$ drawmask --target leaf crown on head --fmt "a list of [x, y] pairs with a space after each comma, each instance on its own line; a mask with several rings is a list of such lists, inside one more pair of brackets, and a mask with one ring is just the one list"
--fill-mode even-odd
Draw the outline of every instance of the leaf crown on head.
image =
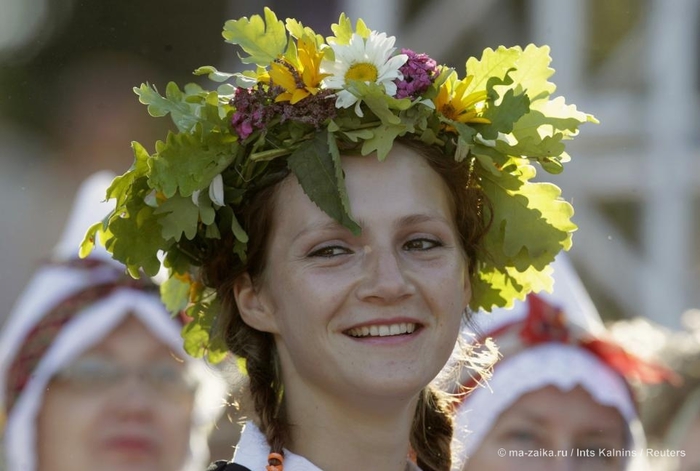
[[115, 211], [89, 229], [80, 251], [85, 256], [97, 239], [135, 276], [156, 274], [164, 264], [169, 274], [160, 291], [167, 308], [174, 312], [185, 310], [194, 319], [183, 329], [186, 351], [195, 356], [208, 355], [214, 362], [226, 352], [221, 340], [209, 336], [220, 308], [214, 290], [197, 282], [194, 274], [202, 262], [195, 248], [217, 241], [225, 230], [235, 236], [234, 253], [245, 261], [248, 236], [236, 218], [247, 191], [283, 164], [295, 175], [308, 196], [322, 210], [356, 234], [361, 230], [351, 214], [340, 163], [341, 149], [352, 148], [384, 160], [397, 137], [408, 136], [440, 149], [445, 156], [471, 166], [474, 182], [492, 202], [492, 226], [484, 241], [488, 259], [480, 260], [473, 287], [472, 309], [507, 306], [529, 292], [551, 288], [548, 265], [559, 251], [571, 247], [573, 207], [561, 198], [557, 185], [531, 181], [535, 174], [534, 161], [551, 174], [560, 172], [569, 158], [563, 143], [577, 134], [579, 125], [596, 119], [559, 98], [550, 98], [556, 87], [548, 79], [552, 74], [548, 46], [485, 49], [481, 58], [468, 58], [465, 77], [423, 54], [394, 47], [395, 38], [369, 29], [361, 19], [354, 24], [343, 14], [331, 28], [334, 35], [325, 39], [293, 18], [282, 22], [266, 7], [263, 15], [226, 21], [222, 34], [227, 42], [240, 46], [244, 53], [239, 59], [251, 69], [233, 75], [205, 65], [194, 72], [221, 84], [213, 91], [190, 83], [182, 89], [170, 82], [163, 96], [149, 83], [133, 89], [153, 117], [170, 116], [178, 130], [157, 143], [152, 154], [136, 141], [132, 144], [135, 162], [125, 174], [115, 179], [106, 194], [117, 201]]

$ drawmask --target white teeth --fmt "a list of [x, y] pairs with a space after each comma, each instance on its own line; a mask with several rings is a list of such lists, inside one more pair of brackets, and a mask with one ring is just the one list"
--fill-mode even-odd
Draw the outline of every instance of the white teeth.
[[350, 336], [357, 337], [366, 337], [370, 336], [375, 337], [380, 337], [400, 335], [413, 333], [416, 328], [416, 324], [412, 323], [401, 323], [399, 324], [365, 326], [351, 329], [347, 332]]

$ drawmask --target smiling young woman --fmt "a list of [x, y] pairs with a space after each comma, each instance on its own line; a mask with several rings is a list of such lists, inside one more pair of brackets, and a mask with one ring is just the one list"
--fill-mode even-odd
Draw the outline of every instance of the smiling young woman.
[[171, 113], [179, 130], [157, 145], [153, 155], [135, 143], [136, 164], [107, 193], [118, 202], [114, 213], [88, 231], [86, 249], [98, 239], [133, 272], [157, 273], [163, 263], [170, 271], [161, 293], [172, 310], [186, 309], [194, 321], [184, 329], [186, 350], [215, 359], [230, 350], [249, 379], [247, 391], [253, 409], [230, 466], [255, 470], [449, 470], [452, 426], [446, 397], [429, 385], [451, 355], [466, 310], [506, 305], [534, 289], [546, 288], [546, 266], [571, 243], [571, 208], [553, 185], [532, 182], [534, 160], [550, 171], [559, 171], [567, 159], [562, 141], [576, 135], [578, 125], [595, 119], [558, 99], [552, 101], [548, 49], [535, 47], [487, 50], [481, 59], [469, 58], [465, 78], [426, 55], [394, 48], [394, 38], [341, 16], [327, 40], [290, 18], [284, 24], [267, 8], [263, 16], [227, 21], [223, 37], [241, 46], [254, 70], [230, 75], [205, 66], [196, 71], [218, 81], [236, 80], [213, 91], [169, 84], [165, 98], [147, 84], [136, 90], [154, 117]]
[[[363, 231], [357, 236], [324, 213], [307, 197], [295, 177], [290, 175], [277, 184], [275, 193], [265, 192], [261, 205], [256, 205], [255, 219], [269, 221], [269, 226], [247, 230], [252, 240], [270, 240], [247, 261], [254, 270], [232, 269], [235, 263], [228, 251], [215, 251], [206, 280], [219, 289], [227, 315], [226, 339], [232, 352], [245, 358], [262, 431], [271, 442], [283, 442], [288, 449], [310, 458], [322, 469], [331, 469], [338, 456], [338, 442], [351, 449], [383, 449], [378, 458], [389, 462], [369, 465], [369, 453], [356, 457], [369, 469], [391, 469], [388, 463], [406, 461], [413, 414], [440, 421], [442, 417], [422, 399], [420, 409], [415, 408], [422, 391], [446, 363], [455, 343], [459, 326], [471, 296], [466, 250], [461, 241], [475, 236], [458, 231], [456, 212], [470, 212], [458, 219], [475, 221], [464, 226], [473, 234], [479, 220], [477, 204], [455, 206], [455, 200], [468, 198], [466, 185], [450, 187], [415, 148], [397, 144], [384, 162], [359, 156], [342, 157], [349, 200]], [[416, 429], [412, 442], [416, 450], [437, 450], [438, 441], [420, 442], [424, 430]], [[284, 415], [265, 414], [265, 410], [275, 410], [284, 384]], [[339, 419], [347, 424], [336, 434], [330, 432]], [[431, 402], [438, 403], [435, 390], [424, 391]], [[248, 351], [260, 351], [264, 358], [245, 355]], [[269, 378], [269, 374], [279, 369], [281, 377]], [[284, 422], [295, 424], [286, 434]], [[262, 341], [255, 332], [269, 333]], [[381, 447], [380, 437], [389, 442]], [[394, 448], [395, 457], [385, 451]], [[432, 453], [438, 458], [445, 450]], [[449, 443], [449, 433], [441, 438]]]

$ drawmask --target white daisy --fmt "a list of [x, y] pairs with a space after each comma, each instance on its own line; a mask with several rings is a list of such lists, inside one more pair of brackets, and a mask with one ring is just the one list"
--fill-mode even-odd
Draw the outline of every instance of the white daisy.
[[395, 37], [373, 31], [366, 40], [355, 32], [347, 45], [331, 44], [335, 54], [335, 61], [323, 61], [321, 66], [322, 72], [330, 74], [324, 81], [325, 88], [338, 90], [336, 104], [336, 108], [347, 108], [356, 103], [356, 112], [358, 116], [363, 116], [360, 107], [361, 100], [346, 89], [347, 80], [360, 80], [366, 83], [373, 82], [383, 86], [388, 96], [395, 96], [397, 89], [394, 79], [404, 79], [399, 69], [407, 61], [408, 56], [404, 54], [391, 56], [394, 51]]

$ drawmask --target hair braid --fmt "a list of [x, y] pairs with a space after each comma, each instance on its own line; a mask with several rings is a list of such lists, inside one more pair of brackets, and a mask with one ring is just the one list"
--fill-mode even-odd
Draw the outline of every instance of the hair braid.
[[266, 438], [271, 449], [271, 453], [278, 453], [283, 455], [283, 449], [288, 440], [288, 427], [282, 409], [281, 411], [283, 389], [278, 372], [275, 347], [270, 335], [266, 334], [268, 342], [259, 342], [256, 346], [258, 351], [247, 357], [247, 370], [249, 377], [249, 389], [255, 411], [258, 418], [260, 427]]
[[424, 471], [449, 471], [451, 466], [451, 452], [450, 448], [453, 430], [452, 416], [450, 412], [448, 395], [429, 384], [420, 395], [411, 432], [411, 444], [416, 453], [418, 466]]

